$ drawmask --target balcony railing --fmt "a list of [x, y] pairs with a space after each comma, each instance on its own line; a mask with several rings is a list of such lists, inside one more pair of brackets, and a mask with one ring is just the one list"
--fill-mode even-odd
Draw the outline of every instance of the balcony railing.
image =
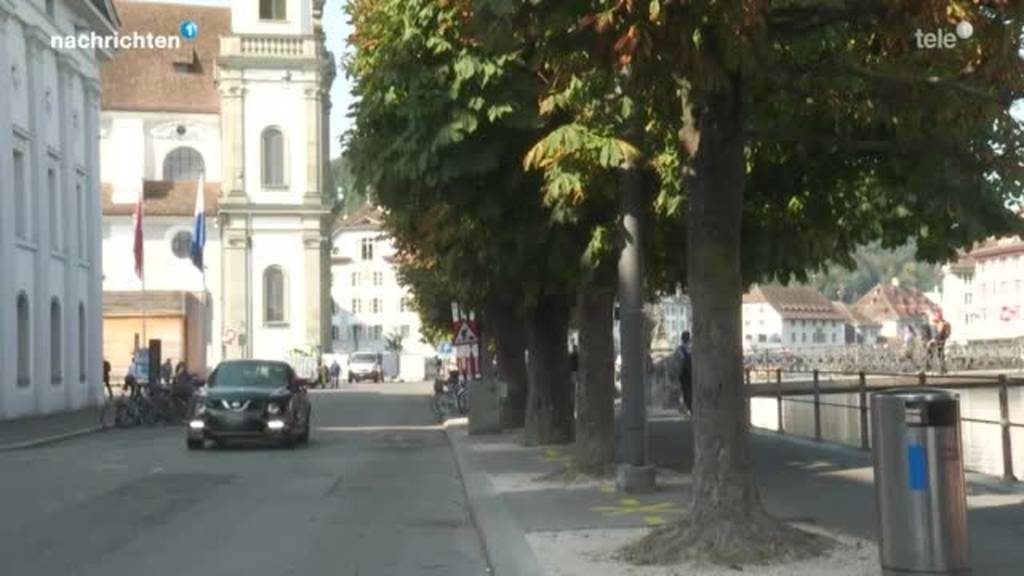
[[221, 37], [221, 55], [228, 57], [263, 58], [315, 58], [317, 54], [317, 45], [314, 37], [297, 37], [262, 35], [237, 35]]

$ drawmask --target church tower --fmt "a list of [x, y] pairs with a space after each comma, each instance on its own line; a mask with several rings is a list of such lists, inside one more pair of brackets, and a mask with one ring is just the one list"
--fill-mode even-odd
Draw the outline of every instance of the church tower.
[[326, 49], [321, 21], [324, 0], [231, 0], [231, 33], [221, 38], [216, 77], [221, 100], [222, 186], [220, 201], [220, 229], [222, 236], [222, 281], [223, 358], [283, 358], [296, 349], [315, 354], [326, 350], [330, 340], [329, 222], [332, 202], [328, 150], [329, 90], [335, 76], [333, 57]]

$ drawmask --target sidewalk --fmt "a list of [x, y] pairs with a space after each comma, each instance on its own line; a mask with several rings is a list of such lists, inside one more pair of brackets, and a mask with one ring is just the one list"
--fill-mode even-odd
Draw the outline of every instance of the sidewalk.
[[[615, 549], [643, 535], [650, 527], [674, 520], [688, 504], [692, 456], [690, 423], [675, 416], [654, 416], [650, 423], [650, 448], [653, 462], [659, 467], [659, 491], [649, 495], [627, 496], [616, 492], [613, 481], [587, 481], [570, 484], [541, 479], [567, 467], [568, 448], [522, 448], [514, 434], [468, 437], [464, 426], [448, 425], [447, 430], [463, 475], [475, 519], [482, 534], [496, 576], [528, 575], [604, 575], [667, 576], [675, 574], [736, 574], [735, 570], [691, 566], [640, 567], [623, 564], [614, 557]], [[836, 538], [840, 543], [829, 556], [794, 564], [747, 571], [760, 575], [878, 576], [873, 480], [869, 453], [766, 433], [754, 432], [751, 437], [756, 479], [768, 510], [774, 515]], [[1024, 523], [1024, 489], [984, 477], [969, 475], [971, 555], [975, 575], [1006, 576], [1020, 574], [1024, 559], [1024, 546], [1020, 545]]]
[[103, 430], [100, 424], [100, 407], [90, 407], [77, 410], [10, 420], [0, 420], [0, 452], [33, 447]]

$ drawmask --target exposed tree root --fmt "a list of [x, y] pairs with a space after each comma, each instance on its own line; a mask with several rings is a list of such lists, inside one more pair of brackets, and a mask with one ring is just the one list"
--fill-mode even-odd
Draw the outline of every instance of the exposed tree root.
[[830, 549], [834, 542], [823, 536], [802, 531], [759, 510], [737, 514], [690, 514], [679, 521], [656, 529], [639, 540], [620, 549], [620, 556], [633, 564], [672, 564], [684, 561], [732, 566], [775, 564], [818, 556]]

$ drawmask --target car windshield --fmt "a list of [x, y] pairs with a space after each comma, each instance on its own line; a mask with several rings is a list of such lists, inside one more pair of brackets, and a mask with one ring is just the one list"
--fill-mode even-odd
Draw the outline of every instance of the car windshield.
[[362, 353], [353, 355], [351, 361], [355, 363], [374, 363], [376, 360], [376, 355], [369, 353]]
[[216, 371], [215, 376], [210, 383], [211, 388], [225, 389], [234, 388], [264, 388], [271, 389], [286, 386], [289, 380], [289, 369], [285, 364], [272, 363], [246, 362], [222, 364]]

